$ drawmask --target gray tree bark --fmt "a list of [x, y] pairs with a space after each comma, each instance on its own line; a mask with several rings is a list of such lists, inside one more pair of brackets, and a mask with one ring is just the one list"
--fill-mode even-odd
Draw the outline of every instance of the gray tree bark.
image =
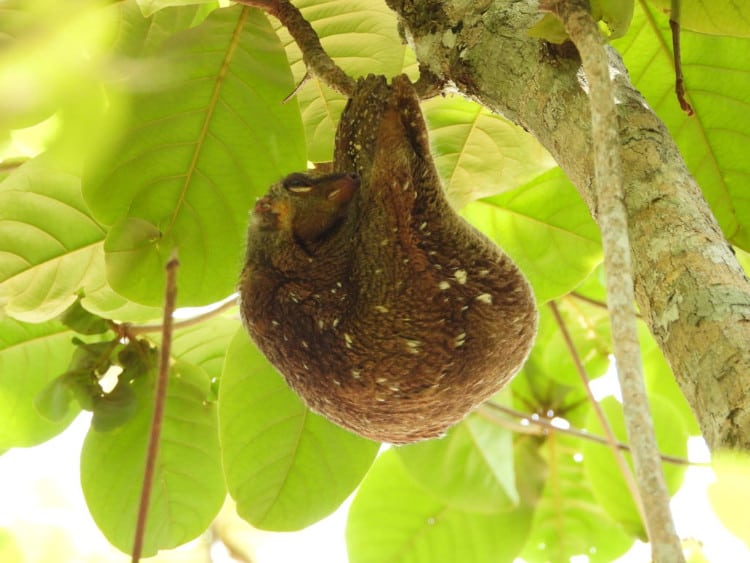
[[[634, 270], [636, 299], [641, 312], [671, 366], [681, 388], [694, 411], [710, 448], [750, 448], [750, 285], [667, 129], [631, 83], [616, 52], [610, 49], [610, 67], [613, 74], [620, 128], [623, 179]], [[539, 18], [536, 2], [477, 0], [386, 0], [394, 8], [422, 66], [456, 85], [461, 92], [526, 128], [549, 150], [580, 192], [594, 218], [598, 217], [592, 154], [589, 103], [577, 53], [550, 46], [527, 35], [527, 31]]]

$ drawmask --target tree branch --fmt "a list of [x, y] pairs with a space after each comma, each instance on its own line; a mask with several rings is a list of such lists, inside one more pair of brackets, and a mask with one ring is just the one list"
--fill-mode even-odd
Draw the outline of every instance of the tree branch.
[[[633, 87], [617, 54], [607, 47], [617, 105], [625, 199], [634, 270], [635, 292], [639, 309], [670, 364], [685, 395], [694, 410], [709, 447], [750, 448], [750, 285], [718, 226], [667, 129]], [[595, 219], [599, 213], [593, 181], [594, 173], [589, 101], [579, 79], [580, 60], [568, 58], [526, 33], [540, 19], [534, 3], [518, 2], [468, 3], [462, 0], [386, 0], [397, 13], [421, 64], [443, 79], [452, 81], [461, 92], [521, 125], [533, 134], [552, 154], [581, 193]], [[443, 42], [444, 33], [453, 34], [449, 46]]]
[[301, 50], [304, 62], [308, 70], [338, 92], [347, 96], [351, 96], [355, 83], [326, 53], [321, 44], [316, 32], [296, 7], [287, 0], [233, 0], [239, 4], [259, 8], [278, 19], [287, 29]]
[[174, 255], [166, 265], [166, 286], [159, 368], [154, 395], [154, 408], [145, 465], [132, 554], [132, 562], [137, 563], [141, 556], [156, 463], [159, 451], [161, 431], [167, 392], [173, 329], [172, 325], [177, 293], [176, 277], [179, 263]]

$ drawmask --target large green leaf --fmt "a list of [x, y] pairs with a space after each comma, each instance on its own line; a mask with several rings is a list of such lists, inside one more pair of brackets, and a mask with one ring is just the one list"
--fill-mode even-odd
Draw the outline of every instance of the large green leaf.
[[507, 512], [492, 514], [464, 511], [447, 505], [425, 491], [411, 478], [394, 450], [382, 454], [373, 466], [359, 489], [350, 509], [346, 533], [350, 563], [454, 563], [460, 561], [476, 563], [493, 563], [512, 562], [526, 541], [533, 510], [526, 506]]
[[219, 395], [219, 409], [223, 460], [227, 484], [241, 517], [257, 527], [274, 530], [292, 530], [304, 527], [328, 515], [340, 505], [359, 483], [377, 453], [378, 444], [350, 433], [316, 414], [310, 412], [250, 342], [244, 330], [240, 330], [228, 349]]
[[[416, 77], [413, 71], [413, 54], [399, 37], [395, 13], [386, 6], [384, 0], [302, 0], [294, 3], [314, 28], [325, 50], [338, 65], [351, 76], [362, 76], [370, 73], [391, 76], [401, 73], [406, 66], [412, 69], [411, 76]], [[313, 76], [298, 92], [295, 97], [299, 100], [308, 143], [309, 159], [315, 162], [331, 161], [333, 152], [334, 136], [339, 116], [346, 102], [346, 98], [332, 90]], [[306, 72], [300, 51], [286, 29], [276, 24], [279, 35], [286, 48], [296, 83], [301, 82]]]
[[[709, 34], [722, 35], [728, 35], [740, 37], [750, 37], [750, 4], [745, 0], [679, 0], [680, 14], [679, 21], [683, 29]], [[664, 12], [663, 18], [671, 17], [671, 8], [674, 0], [649, 0]]]
[[508, 510], [516, 506], [519, 501], [515, 485], [515, 476], [513, 468], [513, 455], [512, 432], [489, 421], [474, 413], [460, 424], [450, 429], [445, 437], [402, 447], [395, 449], [409, 473], [420, 485], [449, 506], [473, 512], [494, 513]]
[[746, 516], [746, 511], [750, 503], [750, 488], [747, 477], [750, 472], [750, 456], [747, 452], [737, 451], [719, 451], [712, 456], [712, 467], [716, 476], [716, 480], [708, 486], [708, 497], [714, 511], [726, 528], [743, 541], [750, 549], [750, 521]]
[[102, 267], [100, 251], [105, 231], [91, 217], [82, 198], [79, 178], [58, 168], [47, 157], [39, 157], [21, 166], [0, 185], [0, 300], [7, 314], [24, 321], [37, 322], [48, 320], [58, 315], [75, 301], [77, 293], [96, 269]]
[[463, 209], [462, 214], [466, 219], [496, 242], [511, 256], [529, 280], [540, 304], [568, 293], [588, 276], [601, 259], [601, 248], [597, 227], [575, 189], [558, 167], [514, 190], [489, 198], [472, 202]]
[[436, 165], [446, 187], [448, 196], [456, 207], [460, 207], [473, 200], [498, 194], [529, 183], [543, 173], [557, 166], [555, 161], [537, 141], [520, 127], [480, 106], [457, 96], [437, 97], [423, 103], [423, 111], [430, 130], [430, 140], [435, 153]]
[[594, 498], [589, 483], [585, 478], [580, 457], [581, 440], [551, 432], [545, 442], [548, 474], [542, 496], [536, 508], [532, 531], [522, 554], [523, 558], [530, 563], [568, 563], [576, 556], [584, 556], [592, 563], [611, 563], [628, 550], [635, 540], [626, 535], [620, 526], [611, 519]]
[[66, 370], [74, 349], [71, 340], [72, 333], [59, 322], [53, 321], [41, 324], [24, 324], [9, 318], [0, 320], [0, 411], [3, 415], [3, 421], [0, 425], [0, 449], [31, 446], [45, 441], [61, 432], [68, 426], [80, 409], [75, 408], [65, 412], [59, 420], [52, 421], [42, 416], [34, 407], [34, 400], [47, 384]]
[[105, 243], [108, 280], [114, 289], [125, 297], [149, 305], [161, 304], [164, 285], [163, 265], [176, 248], [181, 262], [178, 299], [181, 305], [203, 305], [227, 296], [234, 288], [241, 259], [247, 212], [254, 198], [262, 194], [284, 171], [305, 166], [303, 136], [296, 102], [281, 104], [293, 85], [283, 49], [263, 13], [238, 6], [214, 11], [201, 25], [173, 36], [159, 52], [169, 58], [171, 75], [167, 77], [168, 88], [143, 94], [134, 99], [135, 112], [126, 135], [109, 161], [92, 168], [84, 181], [84, 195], [96, 217], [111, 228]]
[[[156, 466], [143, 552], [147, 556], [155, 554], [158, 550], [176, 547], [200, 535], [208, 526], [220, 509], [225, 497], [219, 450], [216, 405], [206, 401], [207, 386], [195, 385], [194, 366], [179, 363], [171, 370], [162, 429], [159, 455]], [[108, 540], [122, 551], [129, 552], [132, 548], [145, 461], [145, 456], [153, 409], [153, 373], [148, 377], [138, 377], [130, 385], [138, 400], [137, 412], [126, 423], [106, 432], [89, 429], [81, 453], [81, 483], [90, 513]]]
[[[646, 542], [647, 534], [631, 496], [612, 453], [606, 446], [589, 441], [585, 441], [583, 447], [583, 464], [585, 475], [600, 506], [631, 535], [637, 536]], [[654, 422], [656, 438], [661, 453], [685, 459], [687, 455], [687, 433], [683, 422], [677, 410], [666, 400], [653, 394], [650, 398], [650, 407]], [[627, 434], [621, 406], [614, 397], [608, 397], [599, 403], [618, 441], [627, 442]], [[686, 466], [664, 463], [662, 466], [669, 491], [674, 494], [681, 484]], [[604, 435], [600, 422], [592, 410], [587, 425], [587, 430], [599, 436]], [[626, 452], [625, 456], [632, 470], [630, 454]]]
[[747, 68], [750, 57], [750, 39], [712, 36], [686, 31], [682, 33], [682, 61], [687, 97], [696, 113], [691, 118], [681, 110], [674, 94], [674, 70], [671, 49], [671, 35], [666, 17], [653, 8], [637, 9], [628, 36], [613, 43], [621, 51], [633, 82], [667, 125], [726, 235], [734, 245], [750, 250], [750, 192], [746, 189], [750, 178], [750, 161], [747, 157], [747, 148], [750, 144], [750, 73]]

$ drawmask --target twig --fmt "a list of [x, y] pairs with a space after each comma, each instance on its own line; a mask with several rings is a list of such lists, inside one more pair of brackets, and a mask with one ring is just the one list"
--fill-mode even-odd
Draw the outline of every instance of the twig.
[[680, 4], [681, 0], [671, 0], [671, 12], [669, 21], [672, 37], [674, 65], [675, 69], [675, 92], [681, 108], [688, 116], [692, 116], [694, 111], [691, 105], [687, 100], [685, 94], [681, 57], [680, 30]]
[[590, 387], [590, 381], [582, 362], [563, 319], [555, 302], [550, 300], [549, 306], [561, 332], [587, 395], [590, 403], [602, 427], [614, 458], [634, 501], [636, 507], [642, 520], [646, 521], [642, 499], [633, 475], [622, 453], [617, 446], [617, 440], [599, 404], [594, 397]]
[[[218, 306], [210, 310], [185, 320], [173, 322], [173, 330], [178, 330], [199, 324], [207, 319], [217, 315], [237, 305], [238, 298], [235, 294], [235, 296], [222, 303]], [[114, 330], [120, 334], [131, 338], [137, 335], [162, 331], [164, 325], [160, 324], [140, 325], [115, 325]], [[116, 327], [123, 327], [121, 330]]]
[[293, 4], [287, 0], [233, 0], [239, 4], [259, 8], [278, 19], [287, 29], [299, 47], [308, 70], [321, 79], [336, 91], [350, 97], [354, 91], [355, 83], [325, 52], [315, 31], [310, 24]]
[[591, 109], [591, 132], [594, 150], [595, 185], [598, 198], [597, 214], [602, 236], [608, 300], [612, 330], [613, 348], [624, 401], [624, 414], [637, 477], [646, 515], [645, 524], [651, 544], [653, 560], [659, 563], [684, 563], [684, 557], [669, 508], [669, 495], [666, 487], [643, 379], [634, 306], [635, 300], [621, 169], [619, 130], [607, 55], [600, 32], [589, 11], [586, 0], [545, 0], [542, 6], [558, 15], [579, 53], [588, 84]]
[[177, 289], [176, 278], [179, 262], [175, 253], [166, 266], [166, 286], [162, 330], [162, 336], [160, 360], [154, 398], [154, 408], [148, 445], [134, 541], [132, 555], [132, 562], [137, 563], [141, 556], [156, 462], [159, 450], [161, 431], [168, 384], [173, 326], [173, 315], [175, 308]]
[[[609, 441], [605, 438], [571, 426], [566, 428], [553, 424], [550, 420], [543, 417], [531, 415], [487, 400], [478, 410], [479, 414], [501, 425], [519, 433], [534, 435], [548, 435], [547, 429], [604, 445], [610, 445]], [[661, 459], [665, 462], [677, 465], [700, 466], [710, 467], [710, 463], [695, 462], [666, 454], [661, 454]], [[489, 411], [495, 411], [529, 422], [525, 425], [514, 421], [501, 420], [495, 417], [495, 413]], [[617, 441], [614, 445], [619, 449], [625, 451], [631, 451], [630, 445]]]

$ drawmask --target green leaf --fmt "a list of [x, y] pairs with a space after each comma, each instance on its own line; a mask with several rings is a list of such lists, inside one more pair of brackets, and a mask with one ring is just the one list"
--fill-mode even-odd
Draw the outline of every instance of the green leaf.
[[106, 225], [118, 225], [107, 237], [107, 276], [112, 288], [131, 300], [154, 306], [162, 302], [164, 282], [163, 265], [176, 246], [181, 264], [178, 299], [180, 305], [202, 305], [219, 300], [234, 290], [241, 258], [247, 213], [254, 199], [287, 170], [304, 168], [304, 141], [296, 101], [281, 104], [293, 86], [284, 51], [264, 15], [258, 11], [238, 6], [214, 11], [201, 25], [173, 36], [157, 53], [170, 59], [170, 75], [164, 80], [169, 87], [137, 96], [133, 102], [137, 110], [122, 141], [107, 162], [95, 164], [84, 179], [84, 195], [95, 216]]
[[457, 96], [432, 98], [421, 106], [429, 128], [431, 144], [435, 153], [436, 165], [446, 187], [447, 194], [454, 206], [458, 208], [473, 200], [498, 194], [529, 183], [543, 173], [556, 167], [556, 163], [546, 150], [529, 134], [520, 127], [480, 106]]
[[604, 22], [608, 28], [608, 39], [614, 39], [624, 36], [628, 30], [633, 17], [634, 7], [634, 0], [595, 0], [591, 1], [592, 11], [596, 18]]
[[567, 563], [577, 557], [584, 557], [591, 563], [610, 563], [616, 560], [632, 546], [634, 540], [626, 535], [618, 524], [614, 522], [602, 508], [592, 494], [591, 487], [584, 474], [580, 457], [581, 439], [550, 432], [546, 438], [543, 451], [547, 461], [548, 472], [543, 492], [535, 511], [532, 531], [521, 555], [525, 561], [536, 562]]
[[350, 563], [453, 563], [459, 561], [478, 563], [512, 562], [526, 540], [533, 512], [528, 506], [504, 513], [487, 514], [465, 511], [448, 506], [417, 485], [404, 467], [395, 451], [383, 452], [370, 470], [355, 497], [350, 509], [346, 535]]
[[750, 488], [747, 477], [750, 472], [750, 456], [747, 452], [735, 451], [721, 451], [713, 453], [712, 468], [716, 475], [716, 481], [710, 484], [708, 488], [708, 497], [714, 511], [726, 528], [743, 541], [750, 548], [750, 522], [746, 517], [746, 511], [750, 503]]
[[144, 17], [148, 17], [156, 12], [168, 7], [185, 6], [190, 6], [198, 4], [211, 4], [217, 7], [218, 3], [216, 0], [136, 0], [142, 11]]
[[[215, 404], [206, 403], [204, 394], [184, 379], [177, 364], [170, 374], [160, 447], [155, 473], [143, 550], [144, 556], [154, 555], [159, 549], [169, 549], [187, 542], [203, 533], [220, 509], [225, 496], [221, 468]], [[127, 422], [107, 432], [100, 432], [92, 428], [87, 434], [81, 453], [81, 484], [91, 515], [107, 539], [120, 550], [129, 553], [132, 547], [144, 468], [146, 448], [153, 409], [153, 378], [140, 377], [131, 382], [130, 387], [137, 398], [136, 412]]]
[[42, 0], [25, 0], [21, 2], [4, 3], [0, 32], [3, 38], [3, 49], [0, 58], [0, 99], [4, 100], [0, 108], [0, 129], [14, 129], [28, 127], [49, 117], [60, 107], [75, 103], [77, 98], [86, 96], [100, 86], [91, 78], [96, 76], [98, 67], [104, 62], [106, 48], [114, 28], [115, 21], [110, 12], [95, 4], [84, 2], [74, 4], [53, 2]]
[[[567, 297], [555, 303], [590, 380], [605, 374], [609, 366], [609, 356], [612, 347], [609, 315], [606, 309], [572, 297]], [[580, 387], [581, 381], [572, 358], [570, 350], [559, 325], [549, 307], [541, 307], [539, 313], [539, 324], [535, 345], [532, 350], [530, 360], [545, 376], [558, 382], [573, 387]]]
[[219, 394], [219, 411], [224, 469], [230, 493], [237, 503], [238, 514], [254, 526], [271, 530], [296, 530], [313, 523], [334, 511], [357, 486], [377, 453], [378, 444], [354, 435], [308, 410], [257, 350], [250, 343], [244, 330], [239, 330], [228, 349]]
[[[709, 3], [705, 0], [680, 0], [680, 23], [682, 28], [706, 34], [721, 35], [728, 35], [738, 37], [750, 37], [750, 4], [743, 0], [713, 0]], [[669, 15], [663, 18], [671, 17], [671, 8], [672, 0], [650, 0], [650, 3]]]
[[29, 161], [11, 174], [0, 186], [0, 300], [9, 316], [28, 322], [41, 322], [56, 317], [73, 303], [79, 290], [97, 267], [97, 252], [104, 237], [103, 229], [91, 218], [82, 197], [79, 178], [56, 167], [49, 158], [42, 156]]
[[24, 324], [9, 318], [0, 320], [0, 412], [7, 414], [0, 425], [0, 450], [15, 447], [27, 447], [41, 443], [63, 431], [78, 413], [78, 409], [72, 409], [66, 412], [61, 419], [51, 420], [41, 415], [34, 407], [34, 401], [47, 384], [66, 370], [73, 350], [70, 340], [71, 334], [63, 325], [56, 321], [39, 324]]
[[23, 553], [14, 536], [10, 531], [0, 527], [0, 560], [1, 560], [7, 563], [24, 563], [26, 560]]
[[240, 326], [239, 320], [234, 318], [214, 317], [192, 326], [176, 330], [172, 341], [172, 356], [180, 360], [200, 367], [210, 379], [215, 380], [221, 377], [226, 353]]
[[128, 381], [121, 379], [111, 391], [101, 396], [94, 402], [93, 409], [93, 415], [91, 424], [94, 430], [98, 432], [108, 432], [126, 423], [137, 413], [137, 398], [132, 390]]
[[687, 98], [697, 114], [690, 118], [680, 108], [674, 93], [674, 73], [670, 31], [667, 18], [654, 9], [647, 8], [645, 13], [640, 2], [628, 36], [613, 43], [622, 54], [632, 80], [667, 126], [727, 237], [731, 243], [750, 251], [750, 198], [746, 189], [750, 172], [750, 160], [746, 158], [746, 148], [750, 143], [750, 74], [746, 64], [750, 59], [750, 40], [715, 36], [686, 31], [681, 34], [683, 72]]
[[[603, 35], [609, 39], [621, 37], [627, 33], [633, 15], [634, 5], [634, 0], [591, 0], [590, 5], [591, 14], [595, 22], [601, 22], [599, 28]], [[531, 37], [538, 37], [550, 42], [560, 44], [569, 39], [568, 35], [560, 19], [552, 13], [548, 13], [528, 31]]]
[[[399, 36], [395, 13], [387, 7], [383, 0], [302, 0], [295, 3], [307, 21], [311, 23], [328, 55], [350, 76], [363, 76], [370, 73], [392, 76], [400, 73], [413, 62], [413, 54]], [[332, 161], [334, 139], [338, 119], [346, 103], [346, 97], [332, 90], [313, 76], [296, 94], [300, 106], [308, 144], [308, 158], [314, 162]], [[285, 46], [296, 84], [300, 83], [306, 73], [306, 67], [302, 60], [301, 52], [285, 28], [274, 22], [282, 42]]]
[[[621, 524], [628, 533], [646, 541], [646, 532], [628, 489], [611, 452], [606, 446], [586, 440], [583, 445], [583, 466], [586, 477], [599, 504], [613, 519]], [[649, 398], [659, 450], [664, 454], [686, 459], [688, 435], [681, 417], [676, 409], [668, 401], [652, 394]], [[612, 397], [607, 397], [599, 403], [618, 441], [627, 443], [627, 437], [621, 404]], [[668, 490], [673, 494], [680, 488], [686, 466], [664, 463], [662, 465]], [[604, 436], [604, 432], [598, 419], [592, 411], [585, 429], [597, 435]], [[632, 462], [629, 452], [624, 452], [625, 457], [632, 471]]]
[[53, 422], [58, 422], [76, 415], [81, 408], [75, 404], [76, 397], [71, 387], [67, 383], [64, 377], [60, 376], [53, 380], [44, 387], [34, 399], [33, 403], [36, 410], [44, 417]]
[[88, 335], [101, 334], [106, 332], [111, 328], [107, 320], [92, 314], [81, 306], [80, 301], [76, 301], [60, 317], [61, 322], [66, 326], [78, 333]]
[[460, 424], [450, 429], [445, 437], [398, 448], [396, 450], [405, 468], [414, 480], [448, 506], [472, 512], [494, 513], [513, 509], [519, 502], [513, 467], [512, 432], [474, 414]]
[[598, 230], [576, 190], [560, 170], [556, 168], [536, 178], [524, 186], [497, 196], [473, 202], [462, 211], [462, 215], [472, 224], [494, 241], [509, 254], [526, 276], [533, 287], [537, 300], [540, 304], [568, 293], [592, 272], [594, 268], [601, 260], [601, 248]]
[[131, 301], [115, 292], [106, 281], [105, 264], [103, 245], [99, 245], [95, 252], [96, 254], [94, 260], [101, 265], [90, 272], [80, 302], [85, 309], [98, 316], [123, 322], [142, 323], [162, 318], [162, 307], [149, 307]]

